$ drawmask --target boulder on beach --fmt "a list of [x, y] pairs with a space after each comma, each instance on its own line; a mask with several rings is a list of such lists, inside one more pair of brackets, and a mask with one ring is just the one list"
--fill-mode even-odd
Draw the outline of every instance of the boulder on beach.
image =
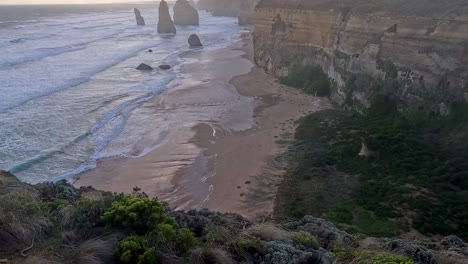
[[174, 9], [174, 24], [177, 25], [199, 25], [199, 16], [198, 12], [195, 7], [190, 4], [187, 0], [177, 0], [177, 1], [174, 6], [173, 11]]
[[150, 71], [154, 69], [150, 66], [146, 64], [143, 63], [139, 65], [136, 69], [142, 71]]
[[162, 0], [160, 3], [159, 8], [159, 14], [158, 29], [158, 33], [176, 33], [176, 29], [171, 17], [169, 11], [168, 5], [166, 1]]
[[145, 21], [143, 17], [142, 17], [139, 9], [135, 8], [134, 7], [135, 18], [136, 16], [137, 25], [145, 25]]
[[198, 35], [194, 34], [190, 35], [190, 36], [188, 40], [188, 44], [189, 43], [191, 47], [199, 47], [203, 46]]
[[171, 66], [166, 64], [162, 64], [164, 65], [160, 65], [159, 68], [163, 70], [167, 70], [171, 68]]

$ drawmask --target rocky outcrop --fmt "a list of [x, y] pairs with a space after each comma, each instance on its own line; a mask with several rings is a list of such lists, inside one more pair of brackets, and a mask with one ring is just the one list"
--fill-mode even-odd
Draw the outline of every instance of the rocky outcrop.
[[219, 16], [238, 17], [239, 25], [245, 25], [252, 24], [254, 20], [255, 12], [254, 8], [256, 4], [260, 0], [239, 0], [235, 1], [231, 0], [200, 0], [198, 3], [198, 8], [209, 12], [215, 16]]
[[139, 9], [135, 8], [134, 7], [134, 11], [136, 19], [137, 25], [145, 25], [145, 21], [143, 17], [142, 17]]
[[171, 69], [171, 66], [166, 64], [161, 64], [163, 65], [159, 65], [159, 68], [162, 70], [167, 70]]
[[171, 17], [169, 11], [168, 5], [166, 1], [162, 0], [160, 3], [159, 8], [159, 14], [158, 29], [158, 33], [176, 33], [176, 29]]
[[154, 69], [150, 66], [146, 64], [143, 63], [139, 65], [136, 69], [142, 71], [150, 71]]
[[174, 6], [174, 24], [177, 25], [199, 25], [199, 15], [197, 10], [186, 0], [177, 0], [177, 1]]
[[369, 107], [373, 99], [382, 95], [394, 97], [400, 109], [432, 111], [441, 114], [448, 114], [453, 103], [468, 99], [468, 12], [465, 7], [466, 1], [456, 0], [441, 1], [437, 0], [377, 0], [373, 1], [357, 0], [330, 1], [326, 0], [293, 0], [289, 1], [275, 0], [262, 0], [256, 7], [255, 31], [254, 36], [255, 60], [257, 64], [278, 76], [286, 76], [295, 66], [319, 65], [334, 82], [330, 97], [341, 106], [361, 109]]
[[191, 47], [199, 47], [203, 46], [200, 39], [198, 35], [194, 34], [191, 34], [188, 39], [188, 42]]

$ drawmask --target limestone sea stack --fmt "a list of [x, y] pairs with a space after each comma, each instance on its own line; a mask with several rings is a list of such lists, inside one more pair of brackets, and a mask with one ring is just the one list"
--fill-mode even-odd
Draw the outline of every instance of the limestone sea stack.
[[143, 17], [142, 17], [139, 9], [135, 8], [134, 7], [135, 18], [136, 16], [137, 25], [145, 25], [145, 21]]
[[150, 66], [146, 64], [142, 63], [135, 69], [142, 71], [150, 71], [154, 69]]
[[199, 25], [199, 16], [198, 12], [195, 7], [190, 4], [187, 0], [177, 0], [177, 1], [174, 6], [174, 21], [175, 25]]
[[199, 47], [203, 46], [198, 35], [194, 34], [192, 34], [189, 36], [188, 43], [189, 43], [191, 47]]
[[158, 32], [159, 33], [176, 33], [176, 29], [171, 17], [169, 11], [168, 5], [166, 1], [162, 0], [160, 3], [159, 10]]

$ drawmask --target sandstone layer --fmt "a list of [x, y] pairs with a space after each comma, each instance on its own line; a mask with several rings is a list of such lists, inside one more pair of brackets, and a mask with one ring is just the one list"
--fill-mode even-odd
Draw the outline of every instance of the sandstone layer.
[[295, 67], [307, 65], [319, 65], [333, 81], [331, 97], [338, 105], [360, 109], [369, 107], [373, 99], [379, 96], [390, 96], [398, 101], [400, 109], [431, 111], [441, 114], [448, 114], [453, 103], [468, 100], [468, 11], [465, 0], [395, 0], [391, 1], [343, 0], [339, 1], [317, 0], [313, 1], [305, 0], [262, 0], [256, 7], [254, 42], [256, 63], [277, 76], [286, 76]]

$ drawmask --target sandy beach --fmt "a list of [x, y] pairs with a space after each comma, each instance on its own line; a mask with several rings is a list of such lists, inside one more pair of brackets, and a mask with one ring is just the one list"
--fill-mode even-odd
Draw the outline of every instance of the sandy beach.
[[139, 111], [148, 111], [155, 119], [145, 120], [157, 127], [158, 120], [171, 120], [170, 125], [162, 130], [155, 149], [147, 150], [146, 146], [155, 144], [154, 136], [142, 137], [135, 147], [135, 153], [145, 153], [136, 158], [113, 158], [100, 161], [97, 168], [78, 175], [75, 179], [75, 186], [92, 186], [98, 189], [130, 193], [135, 185], [151, 196], [156, 196], [167, 202], [173, 207], [181, 210], [206, 208], [222, 212], [235, 212], [250, 218], [271, 213], [277, 186], [281, 180], [283, 172], [280, 165], [273, 163], [273, 158], [285, 150], [285, 145], [277, 142], [286, 142], [292, 138], [295, 125], [295, 120], [311, 112], [331, 107], [327, 99], [305, 95], [294, 89], [281, 85], [271, 76], [254, 66], [251, 36], [246, 36], [243, 40], [226, 49], [214, 50], [195, 50], [185, 55], [198, 62], [184, 65], [182, 71], [188, 75], [187, 80], [144, 104]]

